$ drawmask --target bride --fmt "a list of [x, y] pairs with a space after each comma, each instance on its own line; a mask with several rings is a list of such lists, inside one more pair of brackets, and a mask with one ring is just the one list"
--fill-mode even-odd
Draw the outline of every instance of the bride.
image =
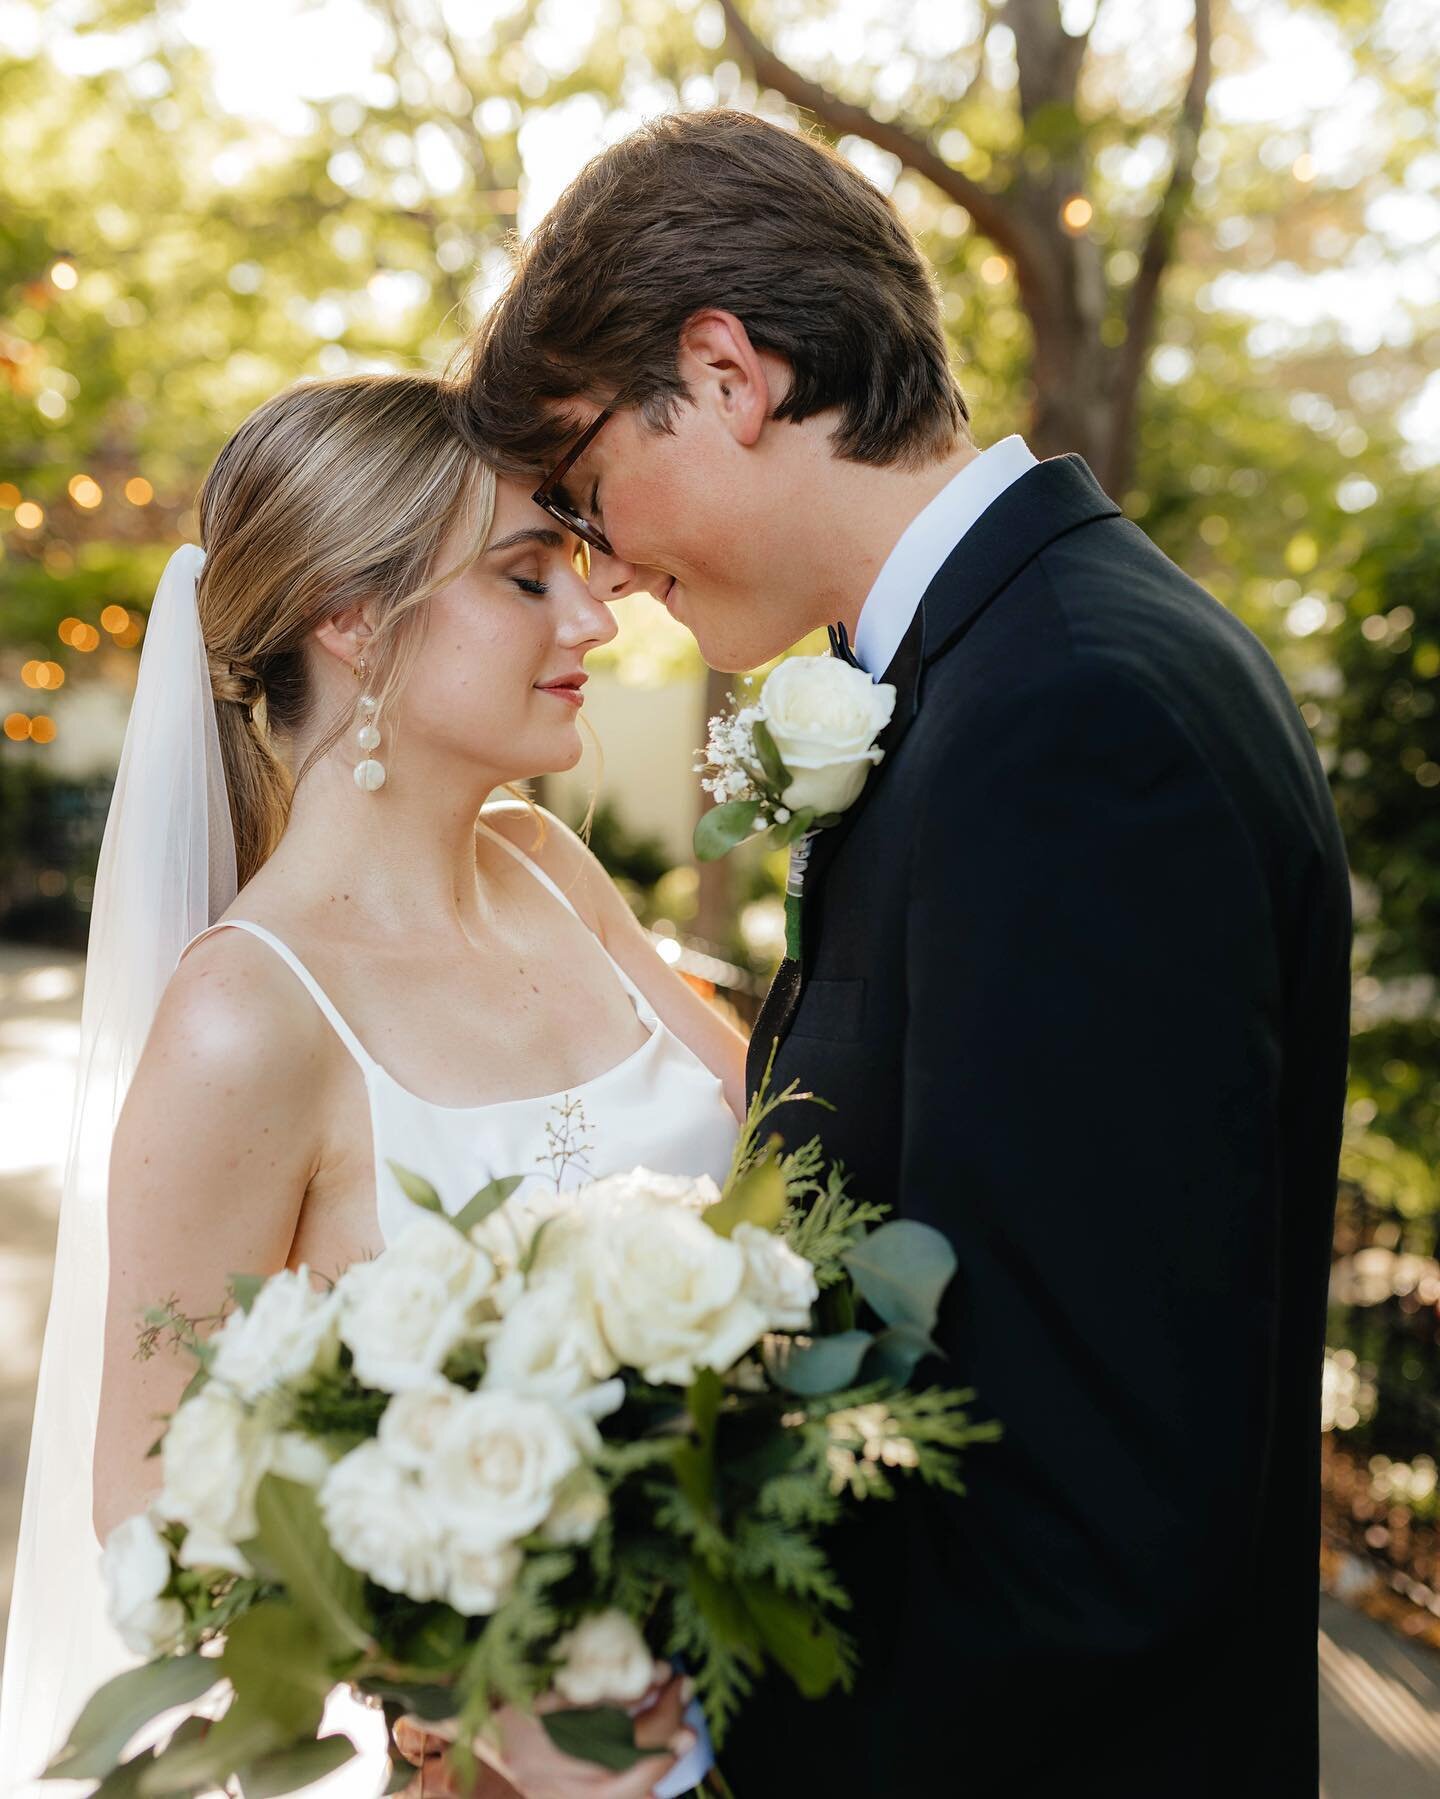
[[[173, 1353], [135, 1358], [139, 1313], [164, 1297], [192, 1316], [213, 1313], [230, 1274], [302, 1267], [326, 1277], [385, 1248], [407, 1221], [392, 1161], [425, 1175], [452, 1211], [494, 1176], [553, 1172], [556, 1128], [569, 1132], [568, 1182], [634, 1165], [724, 1177], [743, 1103], [743, 1039], [656, 956], [622, 898], [575, 834], [507, 790], [514, 781], [576, 764], [585, 655], [617, 630], [577, 567], [578, 546], [525, 493], [478, 462], [449, 426], [445, 384], [429, 377], [369, 375], [297, 385], [252, 414], [218, 456], [199, 501], [204, 551], [177, 551], [156, 595], [100, 869], [82, 1031], [85, 1052], [42, 1370], [0, 1713], [0, 1773], [23, 1782], [56, 1750], [87, 1692], [132, 1659], [99, 1619], [98, 1538], [155, 1497], [161, 1461], [146, 1457], [158, 1414], [174, 1409], [191, 1368]], [[660, 1756], [619, 1777], [568, 1760], [524, 1717], [503, 1720], [505, 1773], [479, 1791], [618, 1799], [645, 1793], [687, 1746], [681, 1682], [668, 1679], [636, 1732]], [[368, 1749], [323, 1786], [364, 1797], [382, 1784], [374, 1715], [335, 1694], [330, 1713]]]

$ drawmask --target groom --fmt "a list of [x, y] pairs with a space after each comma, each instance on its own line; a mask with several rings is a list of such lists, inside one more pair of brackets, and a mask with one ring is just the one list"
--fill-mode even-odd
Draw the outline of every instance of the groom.
[[899, 695], [880, 766], [852, 811], [815, 841], [804, 885], [803, 962], [783, 965], [754, 1034], [752, 1084], [778, 1039], [777, 1086], [795, 1078], [834, 1105], [789, 1113], [792, 1141], [818, 1131], [861, 1195], [943, 1229], [959, 1255], [933, 1376], [975, 1388], [1005, 1437], [971, 1456], [966, 1499], [915, 1490], [863, 1520], [844, 1551], [864, 1669], [852, 1697], [806, 1706], [776, 1680], [754, 1697], [723, 1759], [744, 1795], [1083, 1794], [1128, 1799], [1315, 1793], [1319, 1376], [1347, 1040], [1349, 912], [1345, 858], [1321, 767], [1278, 673], [1256, 640], [1127, 521], [1077, 456], [1037, 462], [1019, 436], [978, 451], [949, 365], [933, 277], [893, 209], [851, 166], [811, 141], [744, 114], [720, 112], [660, 119], [593, 161], [538, 229], [478, 341], [465, 401], [472, 440], [518, 471], [544, 476], [543, 501], [589, 540], [597, 595], [648, 590], [691, 630], [712, 667], [750, 669], [819, 627]]

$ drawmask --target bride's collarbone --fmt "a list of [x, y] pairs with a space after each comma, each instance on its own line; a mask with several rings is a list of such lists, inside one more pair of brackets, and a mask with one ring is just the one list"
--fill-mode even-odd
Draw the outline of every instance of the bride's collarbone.
[[[491, 942], [410, 951], [404, 946], [365, 949], [361, 944], [333, 940], [294, 947], [368, 1056], [386, 1075], [418, 1097], [449, 1108], [481, 1107], [550, 1093], [591, 1080], [643, 1045], [649, 1032], [600, 944], [577, 919], [571, 921], [579, 935], [545, 929], [499, 931]], [[332, 1033], [329, 1059], [338, 1070], [354, 1062], [344, 1045]]]

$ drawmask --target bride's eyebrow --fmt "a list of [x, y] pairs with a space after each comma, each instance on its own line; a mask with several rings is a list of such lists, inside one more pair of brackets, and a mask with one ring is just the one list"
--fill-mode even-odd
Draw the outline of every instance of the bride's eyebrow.
[[531, 543], [547, 549], [558, 550], [564, 547], [564, 539], [561, 533], [555, 530], [537, 526], [521, 528], [486, 546], [485, 554], [494, 554], [509, 550], [521, 545]]

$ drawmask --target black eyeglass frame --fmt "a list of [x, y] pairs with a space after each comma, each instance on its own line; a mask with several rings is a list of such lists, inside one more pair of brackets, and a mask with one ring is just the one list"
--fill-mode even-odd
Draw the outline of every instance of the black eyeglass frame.
[[601, 410], [562, 459], [544, 478], [532, 496], [534, 502], [585, 543], [608, 557], [615, 553], [608, 539], [601, 529], [555, 492], [564, 477], [618, 408], [611, 406]]

